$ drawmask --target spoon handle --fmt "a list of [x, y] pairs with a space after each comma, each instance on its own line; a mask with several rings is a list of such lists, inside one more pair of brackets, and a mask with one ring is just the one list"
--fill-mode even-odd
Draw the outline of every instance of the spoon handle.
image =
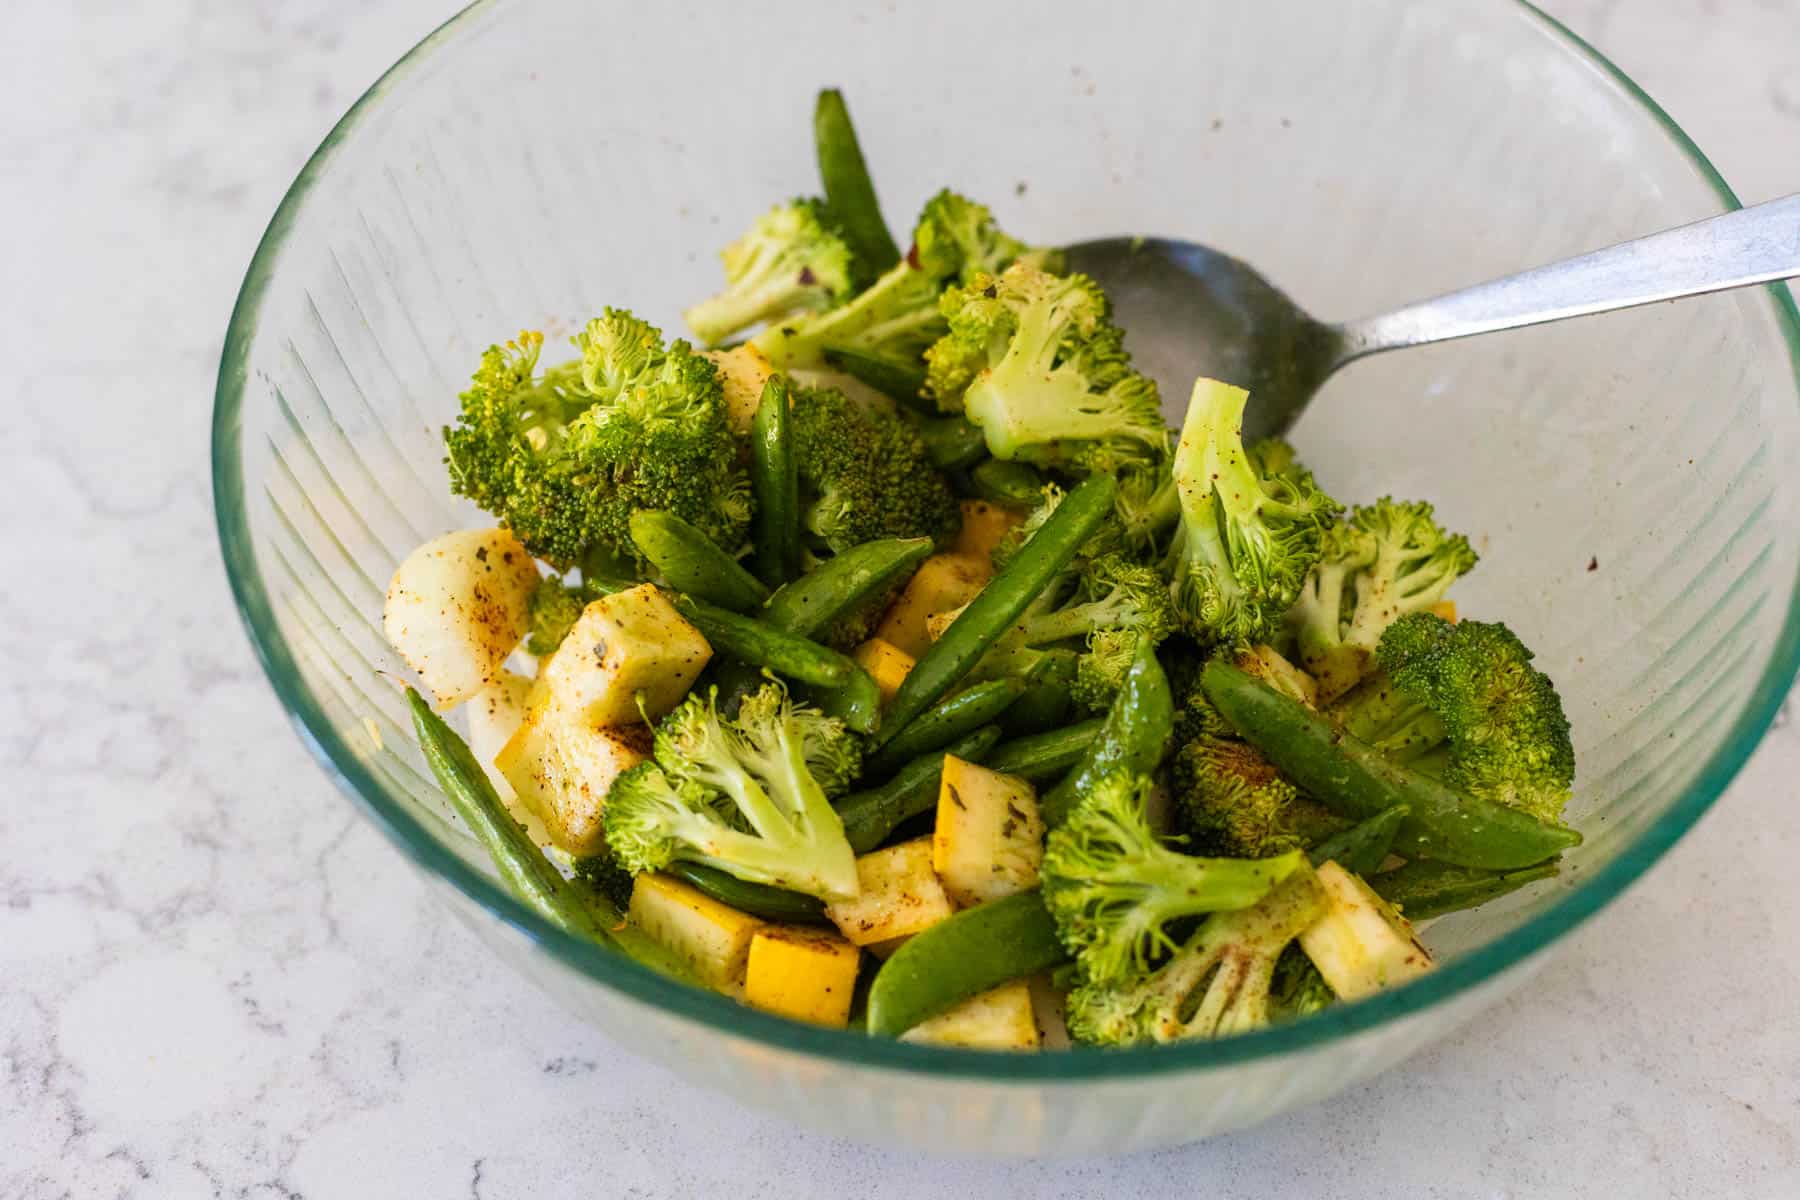
[[1800, 276], [1800, 194], [1795, 194], [1465, 288], [1381, 315], [1342, 324], [1338, 365], [1377, 352]]

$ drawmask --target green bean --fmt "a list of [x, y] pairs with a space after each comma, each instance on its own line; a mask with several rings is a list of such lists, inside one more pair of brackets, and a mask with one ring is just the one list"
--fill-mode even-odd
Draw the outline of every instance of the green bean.
[[1062, 823], [1082, 796], [1102, 777], [1119, 769], [1147, 775], [1159, 765], [1173, 731], [1174, 707], [1170, 686], [1148, 638], [1140, 638], [1131, 667], [1099, 730], [1082, 758], [1042, 800], [1040, 807], [1046, 824], [1053, 829]]
[[1542, 822], [1521, 811], [1459, 792], [1388, 758], [1293, 699], [1288, 698], [1235, 667], [1215, 659], [1204, 668], [1201, 684], [1207, 697], [1236, 730], [1307, 794], [1343, 816], [1364, 821], [1397, 804], [1408, 808], [1392, 850], [1405, 859], [1427, 859], [1470, 867], [1506, 869], [1535, 865], [1581, 843], [1579, 832]]
[[739, 911], [771, 921], [802, 924], [826, 924], [824, 903], [816, 897], [765, 884], [743, 880], [708, 865], [677, 860], [664, 868], [665, 873], [680, 879], [709, 897]]
[[1068, 681], [1033, 679], [1023, 695], [1002, 716], [1000, 722], [1003, 731], [1009, 737], [1018, 737], [1062, 729], [1066, 725], [1073, 708]]
[[952, 470], [969, 466], [978, 462], [987, 454], [984, 436], [980, 428], [961, 416], [952, 416], [918, 421], [912, 426], [918, 433], [933, 464], [942, 470]]
[[750, 431], [750, 472], [755, 504], [753, 528], [753, 563], [759, 580], [770, 587], [778, 587], [799, 574], [801, 562], [800, 530], [801, 526], [797, 464], [792, 445], [787, 384], [781, 376], [773, 376], [765, 383]]
[[899, 731], [952, 688], [1017, 620], [1110, 513], [1117, 483], [1107, 474], [1090, 477], [1067, 493], [1050, 517], [919, 658], [893, 696], [876, 739], [878, 744]]
[[716, 651], [797, 682], [820, 688], [840, 688], [850, 684], [861, 669], [847, 657], [807, 639], [780, 630], [768, 622], [736, 614], [690, 596], [678, 595], [674, 600], [677, 610], [690, 621]]
[[842, 94], [836, 89], [822, 89], [817, 98], [814, 117], [815, 150], [827, 204], [861, 269], [871, 276], [885, 271], [900, 262], [900, 251], [886, 225]]
[[820, 352], [827, 365], [848, 375], [922, 416], [935, 416], [938, 412], [935, 403], [921, 395], [926, 376], [922, 362], [916, 367], [869, 355], [845, 347], [823, 346]]
[[746, 612], [760, 605], [770, 595], [766, 587], [733, 558], [714, 544], [703, 532], [675, 514], [658, 510], [641, 510], [631, 515], [629, 525], [632, 541], [674, 589], [736, 612]]
[[886, 539], [864, 543], [834, 556], [812, 570], [777, 589], [764, 606], [762, 618], [781, 630], [809, 638], [829, 628], [834, 622], [861, 609], [906, 576], [933, 552], [932, 539], [922, 537], [909, 539]]
[[913, 757], [940, 748], [993, 721], [1026, 690], [1024, 682], [1008, 678], [977, 683], [942, 700], [897, 733], [865, 761], [864, 770], [877, 777], [895, 769]]
[[1540, 880], [1553, 877], [1559, 873], [1559, 861], [1551, 860], [1530, 867], [1505, 871], [1486, 870], [1425, 861], [1410, 862], [1390, 872], [1366, 876], [1367, 882], [1382, 897], [1398, 907], [1409, 920], [1421, 920], [1474, 907]]
[[969, 473], [970, 483], [977, 497], [1014, 509], [1033, 509], [1043, 502], [1043, 479], [1036, 470], [1026, 464], [995, 459], [991, 459], [976, 466]]
[[982, 763], [993, 771], [1020, 777], [1038, 785], [1054, 783], [1069, 772], [1085, 755], [1103, 727], [1104, 719], [1096, 718], [1079, 724], [1001, 742]]
[[867, 1028], [871, 1035], [897, 1037], [918, 1024], [975, 995], [1009, 981], [1058, 966], [1069, 958], [1037, 890], [1033, 889], [965, 909], [911, 937], [880, 967], [869, 990]]
[[1389, 856], [1398, 832], [1409, 810], [1405, 805], [1397, 805], [1327, 838], [1309, 851], [1309, 861], [1316, 867], [1327, 861], [1335, 861], [1346, 870], [1365, 877], [1371, 876]]
[[510, 813], [466, 744], [413, 688], [407, 688], [407, 698], [416, 733], [428, 764], [461, 819], [489, 854], [506, 886], [514, 895], [559, 929], [620, 951], [662, 973], [692, 982], [692, 974], [681, 967], [677, 958], [628, 923], [620, 910], [603, 896], [565, 878], [545, 857]]
[[942, 750], [923, 755], [905, 765], [888, 781], [875, 788], [844, 797], [835, 804], [851, 846], [859, 855], [876, 849], [903, 822], [936, 807], [945, 755], [980, 763], [999, 740], [999, 729], [988, 727], [973, 733]]

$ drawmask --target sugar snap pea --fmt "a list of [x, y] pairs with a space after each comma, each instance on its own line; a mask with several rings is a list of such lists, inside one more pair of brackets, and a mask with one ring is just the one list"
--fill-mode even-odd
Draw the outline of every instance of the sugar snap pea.
[[414, 727], [428, 765], [463, 822], [485, 848], [510, 892], [560, 929], [620, 951], [662, 973], [692, 982], [692, 976], [674, 957], [628, 923], [619, 909], [603, 896], [566, 878], [552, 865], [510, 813], [464, 740], [437, 715], [415, 689], [407, 688], [407, 698]]
[[864, 768], [870, 775], [878, 777], [897, 768], [912, 758], [947, 745], [970, 732], [992, 722], [1027, 689], [1018, 679], [1005, 678], [980, 682], [945, 698], [897, 733], [865, 761]]
[[1515, 870], [1495, 871], [1420, 860], [1407, 863], [1393, 871], [1365, 877], [1371, 888], [1391, 903], [1396, 905], [1409, 920], [1421, 920], [1474, 907], [1542, 879], [1553, 877], [1559, 873], [1559, 863], [1554, 860]]
[[882, 217], [876, 195], [843, 95], [836, 89], [822, 89], [817, 98], [814, 117], [815, 151], [827, 205], [840, 227], [862, 272], [872, 276], [885, 271], [900, 262], [900, 252]]
[[1161, 760], [1173, 731], [1174, 707], [1170, 685], [1148, 638], [1140, 638], [1134, 658], [1119, 692], [1082, 759], [1040, 801], [1044, 821], [1051, 829], [1061, 824], [1077, 802], [1101, 777], [1121, 769], [1143, 774], [1153, 771]]
[[980, 428], [961, 416], [949, 416], [917, 421], [913, 427], [919, 435], [933, 464], [942, 470], [951, 470], [967, 467], [981, 461], [987, 453], [984, 435]]
[[780, 375], [766, 381], [750, 430], [750, 472], [755, 505], [753, 529], [753, 566], [762, 583], [775, 588], [798, 575], [801, 563], [799, 490], [797, 462], [793, 451], [787, 383]]
[[970, 483], [977, 497], [1008, 507], [1018, 509], [1033, 509], [1043, 501], [1043, 478], [1028, 464], [991, 459], [974, 466], [969, 473]]
[[1069, 957], [1038, 891], [1033, 889], [967, 908], [911, 937], [881, 966], [870, 987], [866, 1027], [872, 1035], [895, 1037], [970, 997], [1014, 979], [1056, 967]]
[[834, 556], [775, 591], [763, 608], [762, 619], [789, 633], [811, 637], [829, 628], [834, 622], [859, 610], [907, 575], [932, 553], [933, 543], [928, 537], [905, 539], [885, 539], [864, 543]]
[[916, 366], [869, 355], [847, 348], [827, 345], [820, 350], [826, 364], [863, 383], [920, 415], [931, 416], [938, 412], [935, 403], [922, 395], [926, 377], [922, 361]]
[[769, 594], [767, 587], [733, 558], [712, 542], [702, 531], [675, 514], [658, 510], [641, 510], [631, 515], [629, 525], [632, 541], [674, 589], [739, 613], [749, 611], [762, 603]]
[[1390, 759], [1300, 703], [1285, 696], [1232, 665], [1214, 659], [1203, 669], [1201, 681], [1206, 696], [1233, 727], [1307, 794], [1342, 815], [1361, 821], [1399, 804], [1408, 808], [1392, 849], [1399, 856], [1498, 870], [1532, 866], [1580, 843], [1581, 835], [1571, 829], [1542, 822], [1524, 812], [1462, 793]]
[[1048, 519], [919, 658], [894, 694], [876, 739], [878, 744], [906, 726], [958, 683], [1058, 574], [1110, 512], [1117, 486], [1111, 475], [1092, 476], [1069, 491]]
[[1309, 861], [1316, 867], [1327, 861], [1334, 861], [1350, 872], [1367, 877], [1376, 872], [1389, 855], [1401, 825], [1409, 811], [1404, 805], [1396, 805], [1327, 838], [1309, 851]]
[[942, 750], [925, 754], [906, 764], [890, 779], [879, 786], [844, 797], [835, 804], [853, 851], [861, 855], [875, 849], [904, 821], [934, 808], [937, 803], [945, 755], [980, 763], [999, 740], [999, 729], [990, 726], [976, 731]]

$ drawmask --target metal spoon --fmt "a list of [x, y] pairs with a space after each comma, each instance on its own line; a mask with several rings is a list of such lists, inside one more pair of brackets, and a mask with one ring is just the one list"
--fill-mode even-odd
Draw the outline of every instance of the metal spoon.
[[1203, 245], [1161, 238], [1109, 238], [1068, 247], [1070, 269], [1090, 274], [1107, 291], [1138, 367], [1156, 380], [1169, 406], [1181, 408], [1196, 376], [1205, 375], [1246, 387], [1252, 392], [1244, 429], [1246, 440], [1281, 433], [1291, 426], [1326, 379], [1349, 362], [1379, 352], [1800, 276], [1800, 193], [1455, 291], [1378, 316], [1340, 323], [1324, 323], [1308, 315], [1250, 265]]

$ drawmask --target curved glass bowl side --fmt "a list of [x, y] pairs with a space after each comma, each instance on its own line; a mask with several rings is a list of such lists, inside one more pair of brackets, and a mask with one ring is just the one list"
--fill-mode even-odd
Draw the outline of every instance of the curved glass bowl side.
[[[502, 891], [433, 817], [428, 784], [356, 737], [358, 708], [381, 662], [378, 651], [324, 607], [308, 615], [281, 614], [267, 581], [271, 573], [306, 571], [254, 526], [245, 470], [246, 394], [260, 362], [288, 352], [269, 317], [277, 305], [283, 321], [305, 321], [311, 295], [270, 295], [295, 229], [348, 142], [386, 118], [381, 108], [445, 48], [518, 8], [481, 3], [446, 23], [365, 94], [326, 139], [283, 200], [254, 258], [227, 334], [214, 418], [214, 484], [221, 541], [237, 602], [265, 670], [310, 748], [334, 778], [427, 874], [446, 884], [473, 919], [497, 918], [523, 949], [523, 961], [545, 952], [574, 976], [597, 980], [675, 1024], [846, 1065], [1004, 1082], [1083, 1083], [1220, 1069], [1312, 1052], [1434, 1009], [1463, 1011], [1498, 980], [1611, 900], [1685, 832], [1736, 773], [1772, 719], [1800, 662], [1800, 618], [1791, 599], [1741, 705], [1716, 714], [1725, 730], [1671, 803], [1624, 848], [1528, 919], [1451, 961], [1433, 977], [1362, 1004], [1341, 1007], [1314, 1018], [1233, 1040], [1125, 1053], [1006, 1057], [912, 1046], [794, 1025], [670, 983], [547, 926]], [[360, 526], [374, 545], [398, 544], [418, 517], [402, 512], [357, 517], [357, 488], [301, 454], [286, 464], [296, 494], [315, 507], [333, 505], [336, 519]], [[1686, 136], [1614, 67], [1533, 9], [1532, 15], [1638, 102], [1705, 180], [1719, 206], [1735, 207], [1735, 197]], [[304, 666], [285, 630], [298, 620], [324, 636], [341, 636], [369, 668], [368, 678], [347, 681], [334, 697], [316, 685], [326, 671], [313, 661]], [[393, 469], [421, 472], [433, 465], [429, 425], [386, 429], [378, 416], [371, 425], [386, 442]], [[300, 399], [271, 397], [288, 428], [353, 444], [365, 431], [341, 411], [318, 425]], [[1800, 321], [1786, 292], [1772, 288], [1765, 298], [1795, 363], [1800, 363]], [[415, 353], [425, 369], [442, 375], [430, 347], [452, 343], [463, 358], [466, 338], [425, 329]], [[1415, 1047], [1423, 1032], [1390, 1038], [1395, 1057]], [[1393, 1061], [1386, 1052], [1364, 1057], [1344, 1081], [1376, 1060]], [[506, 315], [471, 311], [468, 320], [505, 321]], [[370, 274], [396, 270], [399, 250]], [[407, 736], [394, 726], [379, 737]]]

